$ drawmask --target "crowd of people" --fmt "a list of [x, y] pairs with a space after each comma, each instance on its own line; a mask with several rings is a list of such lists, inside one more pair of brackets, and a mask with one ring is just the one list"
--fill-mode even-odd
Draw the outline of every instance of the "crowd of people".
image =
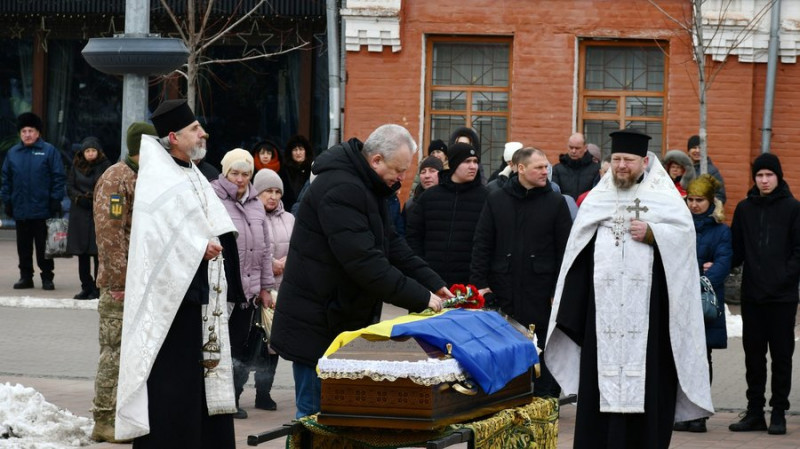
[[[700, 137], [689, 137], [686, 151], [670, 150], [661, 157], [649, 151], [650, 136], [631, 129], [612, 132], [609, 155], [576, 132], [567, 138], [567, 149], [553, 166], [544, 150], [519, 142], [506, 142], [501, 166], [487, 178], [481, 168], [481, 138], [474, 129], [459, 126], [447, 140], [433, 140], [419, 159], [418, 181], [402, 208], [397, 194], [419, 150], [409, 131], [399, 125], [382, 125], [363, 142], [352, 138], [316, 155], [305, 136], [293, 136], [283, 148], [268, 139], [226, 152], [219, 168], [205, 162], [207, 135], [185, 100], [166, 100], [151, 114], [152, 124], [137, 121], [128, 129], [126, 159], [111, 166], [98, 139], [86, 137], [67, 172], [56, 150], [41, 138], [42, 120], [30, 112], [19, 116], [20, 143], [10, 150], [3, 165], [2, 198], [6, 214], [16, 220], [20, 278], [14, 289], [33, 288], [33, 246], [44, 289], [53, 290], [53, 260], [45, 258], [46, 219], [59, 215], [64, 192], [71, 201], [67, 250], [78, 257], [81, 289], [74, 299], [99, 298], [101, 351], [95, 388], [95, 441], [133, 441], [135, 447], [234, 447], [233, 418], [248, 418], [240, 398], [251, 371], [255, 371], [256, 409], [277, 410], [271, 391], [279, 356], [292, 363], [297, 418], [319, 412], [321, 384], [314, 365], [338, 334], [378, 322], [384, 301], [411, 311], [440, 310], [452, 284], [475, 284], [488, 306], [526, 326], [533, 325], [541, 354], [541, 376], [534, 381], [535, 396], [578, 395], [574, 447], [668, 447], [673, 431], [704, 432], [711, 413], [712, 350], [727, 347], [724, 282], [733, 267], [743, 266], [742, 308], [748, 410], [729, 430], [786, 433], [800, 270], [800, 205], [786, 185], [778, 156], [763, 153], [752, 164], [753, 187], [737, 205], [730, 229], [726, 223], [724, 178], [708, 158], [706, 174], [701, 174]], [[704, 319], [699, 285], [704, 275], [716, 291], [718, 315]], [[765, 418], [768, 351], [771, 358], [772, 390], [770, 423]], [[268, 335], [261, 320], [264, 308], [275, 312]]]

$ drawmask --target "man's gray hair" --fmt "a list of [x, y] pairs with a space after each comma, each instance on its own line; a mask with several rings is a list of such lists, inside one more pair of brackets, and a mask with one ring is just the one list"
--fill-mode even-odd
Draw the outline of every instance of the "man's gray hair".
[[169, 136], [163, 136], [165, 137], [160, 137], [159, 136], [158, 141], [165, 149], [169, 150], [171, 146], [169, 139]]
[[396, 151], [405, 146], [414, 154], [417, 150], [417, 145], [413, 138], [407, 129], [399, 125], [393, 124], [387, 124], [379, 127], [369, 135], [363, 147], [362, 152], [366, 158], [376, 153], [382, 155], [385, 159], [389, 159]]

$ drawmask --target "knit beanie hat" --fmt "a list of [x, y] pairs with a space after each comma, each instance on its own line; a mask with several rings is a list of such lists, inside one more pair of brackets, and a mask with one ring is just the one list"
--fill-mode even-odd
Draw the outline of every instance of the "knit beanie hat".
[[22, 128], [29, 127], [34, 128], [41, 133], [43, 126], [43, 122], [39, 116], [31, 112], [27, 112], [18, 116], [17, 121], [17, 130], [18, 132], [22, 130]]
[[752, 173], [753, 179], [755, 179], [757, 172], [763, 169], [769, 170], [776, 174], [780, 183], [783, 179], [783, 174], [780, 161], [778, 157], [771, 153], [763, 153], [755, 159], [752, 165]]
[[428, 156], [420, 163], [419, 172], [426, 168], [432, 168], [438, 171], [442, 171], [444, 167], [443, 168], [443, 163], [440, 159], [435, 156]]
[[477, 157], [480, 164], [480, 154], [472, 145], [464, 143], [456, 143], [448, 148], [448, 159], [450, 168], [454, 171], [463, 162], [470, 157]]
[[222, 167], [222, 174], [226, 176], [235, 162], [245, 161], [249, 166], [250, 173], [254, 172], [253, 171], [254, 164], [252, 155], [247, 151], [240, 148], [236, 148], [227, 152], [222, 159], [221, 163]]
[[436, 139], [436, 140], [431, 141], [428, 147], [428, 152], [429, 156], [433, 151], [441, 151], [446, 154], [447, 154], [447, 146], [444, 141], [440, 139]]
[[718, 191], [721, 186], [720, 182], [710, 174], [704, 174], [691, 182], [686, 189], [687, 193], [687, 196], [699, 196], [703, 197], [713, 204], [716, 192]]
[[270, 169], [265, 168], [258, 171], [253, 181], [253, 189], [258, 194], [270, 188], [276, 188], [283, 193], [283, 182], [277, 173]]
[[699, 135], [693, 135], [688, 139], [687, 146], [687, 151], [700, 146], [700, 139]]
[[523, 144], [520, 142], [505, 142], [503, 157], [505, 162], [511, 162], [513, 156], [516, 151], [523, 148]]
[[133, 122], [128, 128], [126, 136], [126, 143], [129, 156], [138, 156], [139, 154], [142, 135], [158, 136], [155, 127], [151, 124], [144, 122]]
[[82, 152], [89, 148], [95, 148], [98, 152], [102, 152], [103, 150], [102, 144], [98, 138], [93, 136], [85, 137], [81, 142], [80, 147], [80, 151]]

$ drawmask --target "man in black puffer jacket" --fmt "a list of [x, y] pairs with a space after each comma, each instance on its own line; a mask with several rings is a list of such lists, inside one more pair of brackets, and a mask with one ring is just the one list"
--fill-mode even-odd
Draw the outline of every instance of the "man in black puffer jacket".
[[563, 195], [569, 195], [575, 200], [583, 193], [591, 189], [595, 185], [594, 181], [597, 176], [600, 167], [599, 163], [594, 162], [592, 155], [588, 152], [584, 137], [581, 133], [574, 133], [568, 140], [568, 152], [559, 156], [559, 163], [553, 167], [552, 182], [559, 186]]
[[[547, 178], [548, 157], [540, 150], [529, 147], [516, 151], [514, 158], [519, 160], [518, 170], [501, 189], [490, 193], [476, 229], [472, 257], [470, 282], [491, 302], [524, 326], [535, 324], [539, 347], [544, 348], [557, 278], [572, 225], [569, 209], [561, 194], [554, 192]], [[559, 387], [543, 363], [542, 375], [534, 383], [534, 395], [546, 397], [559, 397]]]
[[468, 283], [474, 231], [488, 192], [478, 176], [478, 169], [480, 162], [480, 153], [467, 143], [456, 143], [448, 148], [448, 156], [451, 169], [439, 172], [440, 184], [429, 188], [420, 196], [408, 217], [406, 238], [409, 245], [416, 254], [424, 259], [444, 280], [448, 285]]
[[[800, 203], [793, 196], [784, 180], [781, 165], [777, 156], [767, 153], [756, 158], [752, 166], [752, 173], [755, 184], [746, 198], [737, 205], [732, 224], [733, 266], [743, 265], [741, 314], [743, 326], [742, 342], [745, 353], [748, 411], [740, 421], [729, 426], [731, 431], [767, 431], [771, 434], [786, 434], [785, 412], [788, 408], [792, 373], [792, 359], [795, 343], [794, 329], [798, 303], [798, 283], [800, 279]], [[764, 419], [765, 391], [767, 376], [766, 357], [767, 347], [770, 353], [772, 373], [771, 421], [768, 430]]]
[[297, 413], [298, 418], [319, 412], [321, 382], [314, 371], [317, 361], [339, 333], [358, 329], [377, 322], [381, 314], [382, 300], [417, 313], [429, 307], [437, 311], [441, 309], [440, 297], [452, 296], [439, 276], [421, 259], [415, 256], [403, 239], [394, 232], [389, 220], [387, 199], [399, 188], [417, 145], [406, 129], [398, 125], [383, 125], [374, 131], [363, 145], [356, 139], [334, 146], [316, 158], [312, 171], [317, 176], [304, 196], [294, 225], [282, 283], [279, 292], [272, 332], [271, 346], [284, 358], [293, 362]]

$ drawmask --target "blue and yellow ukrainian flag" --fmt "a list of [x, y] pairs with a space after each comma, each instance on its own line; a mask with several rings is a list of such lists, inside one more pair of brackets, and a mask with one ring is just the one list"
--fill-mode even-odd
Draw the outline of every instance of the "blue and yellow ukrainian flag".
[[452, 355], [462, 367], [481, 387], [488, 394], [492, 394], [500, 390], [511, 380], [527, 371], [531, 366], [539, 362], [536, 348], [532, 341], [516, 329], [496, 312], [464, 309], [447, 309], [439, 313], [411, 314], [378, 323], [359, 330], [341, 333], [328, 348], [324, 355], [329, 356], [356, 338], [361, 337], [371, 340], [376, 340], [400, 337], [416, 337], [446, 353], [446, 343], [452, 344]]

